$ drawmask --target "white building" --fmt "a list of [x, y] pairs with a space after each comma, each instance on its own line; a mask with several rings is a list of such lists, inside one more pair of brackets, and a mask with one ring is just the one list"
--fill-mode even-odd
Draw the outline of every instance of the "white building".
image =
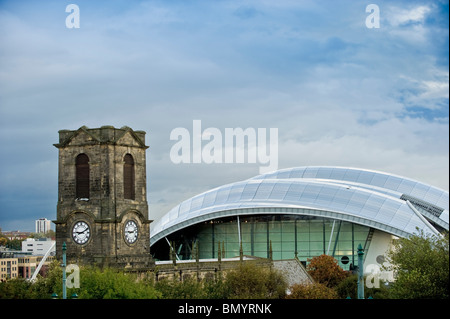
[[38, 233], [47, 233], [51, 228], [51, 221], [45, 218], [41, 218], [35, 221], [35, 232]]
[[25, 239], [27, 240], [22, 241], [22, 251], [25, 252], [31, 252], [33, 256], [34, 255], [43, 255], [53, 246], [52, 251], [51, 249], [50, 255], [55, 255], [55, 246], [53, 245], [56, 241], [49, 239], [51, 238], [42, 238], [38, 239], [30, 238]]
[[357, 265], [359, 244], [364, 251], [364, 264], [371, 270], [365, 269], [366, 274], [385, 265], [385, 254], [391, 247], [393, 238], [408, 238], [420, 230], [427, 234], [437, 235], [449, 231], [449, 192], [421, 182], [387, 173], [364, 169], [341, 167], [309, 166], [279, 170], [215, 188], [186, 200], [178, 205], [152, 224], [151, 237], [151, 246], [157, 260], [169, 260], [169, 251], [174, 250], [179, 259], [193, 259], [193, 246], [197, 246], [200, 259], [238, 256], [241, 249], [244, 255], [281, 260], [287, 260], [296, 257], [305, 265], [314, 257], [324, 254], [333, 256], [344, 270], [354, 270]]

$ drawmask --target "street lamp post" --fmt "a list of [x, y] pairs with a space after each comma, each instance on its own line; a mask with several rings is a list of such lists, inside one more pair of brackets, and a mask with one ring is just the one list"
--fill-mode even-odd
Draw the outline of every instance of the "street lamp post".
[[358, 281], [357, 298], [360, 299], [364, 299], [364, 282], [363, 275], [364, 267], [363, 262], [364, 250], [361, 245], [360, 243], [358, 246]]
[[63, 255], [63, 261], [61, 267], [62, 265], [63, 275], [63, 280], [62, 278], [63, 284], [62, 283], [63, 292], [63, 299], [66, 299], [67, 295], [66, 297], [66, 243], [64, 242], [62, 247]]

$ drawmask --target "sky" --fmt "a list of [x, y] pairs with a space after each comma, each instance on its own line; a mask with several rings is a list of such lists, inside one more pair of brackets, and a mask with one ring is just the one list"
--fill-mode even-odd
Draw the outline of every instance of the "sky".
[[[62, 129], [76, 130], [84, 125], [93, 128], [109, 125], [147, 131], [147, 195], [150, 219], [156, 220], [182, 201], [212, 188], [253, 177], [259, 174], [260, 163], [174, 163], [169, 153], [177, 141], [169, 139], [173, 129], [184, 128], [194, 137], [194, 120], [201, 120], [202, 130], [211, 127], [225, 134], [226, 128], [278, 129], [278, 169], [310, 165], [345, 166], [377, 170], [412, 178], [449, 191], [449, 1], [260, 0], [250, 1], [227, 0], [91, 1], [16, 1], [0, 0], [0, 229], [34, 231], [34, 221], [42, 216], [55, 221], [58, 186], [58, 150], [52, 145], [58, 142], [58, 131]], [[65, 10], [70, 3], [79, 7], [79, 28], [70, 28], [74, 12]], [[370, 3], [378, 7], [379, 27], [370, 27], [377, 17], [375, 10], [365, 10]]]

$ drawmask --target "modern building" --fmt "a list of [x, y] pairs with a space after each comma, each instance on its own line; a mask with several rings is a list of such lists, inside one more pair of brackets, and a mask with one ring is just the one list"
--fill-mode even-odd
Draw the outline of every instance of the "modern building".
[[381, 172], [355, 168], [318, 166], [284, 169], [213, 189], [183, 201], [154, 223], [151, 232], [151, 251], [156, 260], [170, 260], [169, 249], [174, 249], [178, 259], [193, 259], [193, 246], [198, 245], [200, 259], [217, 258], [219, 250], [223, 258], [239, 256], [241, 245], [244, 255], [284, 260], [296, 257], [305, 265], [309, 258], [323, 254], [333, 255], [342, 267], [348, 270], [357, 265], [357, 248], [360, 243], [365, 251], [365, 265], [372, 264], [379, 265], [384, 263], [384, 255], [390, 247], [393, 238], [410, 236], [419, 231], [436, 235], [449, 230], [449, 192], [424, 183], [403, 177]]
[[45, 218], [41, 218], [35, 221], [35, 232], [38, 233], [44, 233], [44, 234], [51, 230], [51, 221]]
[[[31, 278], [44, 257], [45, 256], [34, 256], [29, 253], [20, 251], [0, 251], [0, 282], [5, 281], [10, 279], [21, 278], [29, 279]], [[49, 267], [51, 262], [54, 260], [54, 256], [48, 256], [43, 262], [43, 264], [39, 271], [39, 275], [44, 275]]]
[[50, 255], [55, 255], [55, 241], [50, 239], [51, 238], [42, 238], [38, 239], [30, 238], [25, 239], [27, 240], [22, 241], [22, 251], [36, 256], [40, 255], [41, 256], [45, 255], [50, 248], [51, 250]]
[[[21, 254], [23, 255], [18, 255], [17, 259], [18, 263], [18, 274], [20, 278], [24, 278], [28, 279], [32, 278], [33, 275], [36, 269], [43, 258], [43, 256], [33, 256], [27, 255]], [[43, 267], [40, 269], [39, 274], [44, 275], [49, 267], [51, 262], [54, 260], [55, 256], [49, 256], [43, 263]]]
[[17, 258], [0, 258], [0, 282], [10, 279], [18, 278], [18, 262]]

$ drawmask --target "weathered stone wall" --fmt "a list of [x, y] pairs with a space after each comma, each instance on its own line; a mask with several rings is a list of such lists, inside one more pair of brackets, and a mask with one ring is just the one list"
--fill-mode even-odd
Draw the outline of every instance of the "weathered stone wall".
[[296, 284], [303, 284], [312, 283], [313, 280], [304, 267], [297, 259], [274, 261], [264, 258], [245, 256], [242, 261], [238, 258], [230, 258], [218, 260], [201, 260], [197, 261], [193, 260], [173, 263], [172, 261], [160, 262], [156, 262], [154, 269], [146, 273], [147, 276], [150, 275], [157, 281], [165, 279], [182, 281], [190, 278], [211, 280], [215, 280], [219, 278], [225, 278], [227, 273], [232, 270], [237, 269], [242, 262], [256, 265], [263, 268], [273, 268], [279, 271], [285, 278], [289, 286]]
[[[111, 265], [115, 263], [121, 266], [131, 267], [148, 265], [151, 261], [150, 253], [148, 207], [146, 196], [146, 159], [145, 132], [133, 130], [127, 127], [119, 129], [109, 126], [105, 126], [95, 129], [83, 127], [75, 131], [63, 130], [59, 132], [60, 136], [59, 143], [54, 145], [59, 149], [58, 202], [57, 207], [56, 234], [57, 257], [61, 257], [62, 242], [66, 242], [67, 248], [67, 259], [78, 262]], [[89, 158], [89, 198], [76, 198], [76, 157], [84, 152]], [[131, 154], [134, 160], [135, 182], [135, 199], [124, 199], [124, 181], [123, 176], [124, 160], [125, 154]], [[90, 238], [87, 243], [81, 245], [76, 243], [72, 239], [72, 227], [79, 220], [85, 221], [90, 227]], [[138, 226], [139, 232], [138, 239], [132, 245], [125, 240], [124, 227], [127, 220], [134, 220]]]
[[188, 278], [207, 279], [216, 279], [220, 276], [225, 276], [228, 271], [238, 268], [241, 262], [249, 263], [257, 265], [259, 267], [268, 268], [272, 267], [272, 262], [268, 259], [253, 257], [244, 257], [246, 258], [242, 261], [238, 258], [234, 258], [218, 260], [201, 260], [197, 261], [193, 260], [178, 261], [174, 264], [172, 261], [160, 262], [156, 262], [153, 272], [155, 280], [169, 279], [173, 279], [182, 281]]

